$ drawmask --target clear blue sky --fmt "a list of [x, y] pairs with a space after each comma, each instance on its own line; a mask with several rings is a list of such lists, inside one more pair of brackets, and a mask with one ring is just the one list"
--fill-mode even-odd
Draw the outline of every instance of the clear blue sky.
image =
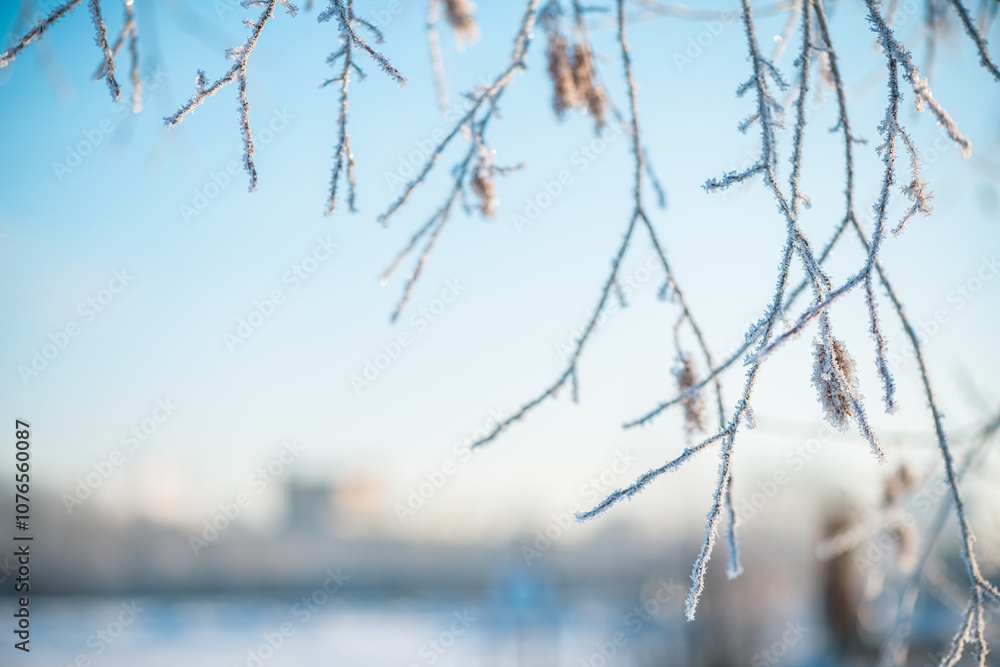
[[[369, 471], [382, 479], [385, 525], [398, 527], [389, 507], [448, 459], [461, 469], [426, 512], [476, 536], [579, 502], [581, 484], [627, 449], [638, 458], [619, 483], [675, 455], [685, 443], [675, 414], [640, 432], [623, 433], [618, 425], [673, 393], [671, 324], [677, 312], [655, 299], [662, 276], [656, 275], [597, 332], [580, 367], [581, 403], [549, 402], [468, 463], [452, 447], [489, 419], [491, 409], [509, 413], [556, 377], [564, 368], [558, 349], [589, 316], [630, 213], [630, 164], [623, 136], [580, 172], [572, 156], [593, 139], [589, 118], [554, 119], [539, 29], [527, 71], [511, 87], [489, 135], [498, 163], [527, 165], [500, 182], [497, 219], [460, 215], [446, 229], [407, 310], [395, 326], [388, 322], [409, 264], [384, 288], [376, 277], [444, 196], [457, 144], [387, 230], [374, 221], [394, 198], [385, 175], [445, 123], [437, 109], [423, 27], [424, 6], [409, 3], [385, 25], [385, 53], [410, 81], [402, 90], [365, 62], [368, 79], [352, 87], [350, 125], [357, 164], [359, 214], [323, 215], [336, 129], [337, 93], [317, 85], [331, 74], [323, 59], [337, 47], [334, 24], [317, 24], [314, 12], [273, 18], [251, 58], [248, 89], [253, 128], [280, 127], [269, 143], [258, 134], [259, 191], [249, 195], [242, 170], [187, 223], [181, 212], [241, 155], [234, 86], [225, 89], [172, 129], [161, 122], [190, 96], [198, 67], [214, 79], [228, 66], [223, 50], [245, 39], [241, 8], [218, 16], [209, 4], [186, 3], [197, 21], [161, 6], [139, 2], [140, 53], [156, 79], [138, 116], [111, 103], [104, 83], [88, 81], [99, 59], [85, 7], [59, 23], [43, 41], [65, 82], [54, 87], [32, 45], [0, 77], [0, 313], [0, 393], [4, 423], [26, 418], [34, 424], [38, 482], [61, 494], [121, 445], [121, 434], [153, 413], [159, 398], [179, 406], [96, 493], [106, 503], [179, 522], [198, 518], [245, 487], [247, 476], [292, 437], [305, 446], [296, 474], [315, 478]], [[677, 58], [711, 30], [697, 21], [661, 19], [630, 26], [646, 143], [670, 202], [653, 218], [689, 299], [719, 357], [740, 339], [769, 299], [785, 230], [759, 183], [722, 197], [706, 195], [700, 184], [753, 158], [759, 138], [735, 130], [753, 103], [733, 96], [748, 72], [742, 26], [729, 22], [688, 65]], [[960, 308], [953, 292], [999, 252], [1000, 87], [978, 66], [966, 37], [958, 32], [939, 50], [931, 81], [936, 95], [972, 139], [977, 158], [965, 162], [939, 139], [932, 120], [907, 108], [902, 118], [927, 157], [924, 173], [935, 195], [933, 217], [915, 219], [903, 236], [886, 242], [883, 257], [915, 321], [924, 322], [943, 309], [949, 321], [928, 341], [928, 356], [949, 424], [958, 430], [983, 416], [962, 388], [969, 377], [996, 408], [1000, 355], [994, 342], [1000, 318], [1000, 281], [990, 281]], [[737, 475], [759, 476], [820, 425], [804, 338], [768, 363], [754, 404], [762, 432], [742, 436]], [[831, 23], [855, 110], [854, 128], [870, 142], [859, 148], [859, 209], [875, 199], [879, 170], [876, 126], [884, 111], [884, 64], [858, 7], [840, 3]], [[814, 203], [802, 223], [820, 246], [842, 216], [842, 160], [832, 92], [827, 88], [811, 113], [804, 186]], [[458, 53], [447, 27], [442, 34], [450, 99], [504, 67], [521, 10], [504, 3], [480, 2], [481, 40]], [[691, 524], [701, 524], [716, 459], [710, 456], [630, 506], [635, 516], [661, 517], [665, 498], [687, 498]], [[859, 361], [866, 396], [880, 395], [860, 294], [837, 308], [834, 321]], [[876, 421], [887, 434], [919, 432], [925, 446], [930, 426], [912, 367], [900, 368], [902, 414]], [[510, 219], [566, 168], [574, 180], [532, 226], [518, 231]], [[825, 464], [867, 480], [883, 473], [851, 433]], [[246, 343], [231, 351], [223, 338], [276, 288], [285, 299]], [[350, 379], [402, 332], [413, 340], [371, 386], [356, 394]], [[624, 99], [612, 30], [597, 18], [594, 29], [603, 75], [619, 105]], [[25, 384], [17, 369], [71, 322], [80, 329], [44, 370]], [[320, 238], [340, 245], [298, 288], [282, 277], [313, 253]], [[438, 297], [451, 279], [465, 288], [434, 322], [411, 319]], [[133, 277], [91, 321], [87, 305], [122, 270]], [[830, 266], [842, 278], [861, 262], [856, 242], [848, 238]], [[651, 250], [643, 239], [628, 257], [625, 274], [639, 276]], [[922, 62], [919, 17], [911, 16], [899, 30]], [[68, 172], [54, 166], [83, 141], [94, 149]], [[892, 350], [906, 350], [897, 320], [882, 306]], [[769, 49], [781, 21], [762, 18], [757, 34]], [[378, 16], [390, 3], [357, 1], [357, 13]], [[15, 5], [0, 8], [0, 29], [14, 23]], [[731, 401], [742, 381], [739, 370], [725, 384]], [[415, 531], [451, 530], [427, 518]], [[779, 65], [789, 77], [794, 54], [786, 52]], [[125, 58], [119, 76], [128, 91]]]

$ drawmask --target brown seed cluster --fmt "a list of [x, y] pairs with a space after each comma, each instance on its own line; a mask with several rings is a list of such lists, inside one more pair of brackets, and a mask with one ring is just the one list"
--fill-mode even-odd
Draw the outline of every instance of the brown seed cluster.
[[481, 213], [485, 217], [495, 217], [498, 200], [496, 195], [495, 176], [495, 170], [488, 157], [481, 154], [476, 161], [470, 181], [471, 188], [479, 200]]
[[569, 58], [567, 41], [563, 35], [556, 32], [550, 32], [548, 42], [548, 49], [547, 53], [549, 74], [552, 80], [554, 93], [553, 104], [557, 116], [561, 118], [567, 108], [571, 108], [577, 104], [575, 82], [573, 76], [573, 68]]
[[819, 400], [829, 422], [840, 429], [846, 428], [850, 419], [856, 416], [853, 399], [857, 398], [858, 387], [855, 362], [842, 342], [834, 339], [831, 351], [823, 342], [817, 341], [814, 348], [814, 365], [813, 382], [817, 390]]
[[604, 125], [604, 121], [606, 101], [603, 89], [595, 83], [595, 76], [591, 51], [588, 43], [578, 43], [574, 45], [573, 66], [573, 79], [581, 104], [585, 104], [589, 112], [595, 120], [595, 124], [598, 130]]
[[557, 116], [561, 119], [567, 109], [578, 108], [587, 110], [594, 119], [596, 128], [600, 129], [604, 124], [606, 105], [605, 93], [597, 82], [589, 42], [582, 39], [571, 44], [561, 32], [557, 21], [553, 18], [547, 20], [547, 51], [548, 69], [553, 85], [553, 106]]
[[475, 5], [467, 0], [444, 0], [445, 9], [447, 20], [454, 30], [456, 38], [460, 40], [471, 41], [475, 41], [478, 37], [478, 28], [474, 17]]
[[[700, 391], [694, 391], [684, 396], [683, 402], [685, 421], [685, 430], [689, 433], [704, 431], [704, 403]], [[678, 365], [673, 371], [680, 393], [688, 391], [698, 383], [698, 378], [693, 359], [689, 354], [682, 353], [679, 358]]]

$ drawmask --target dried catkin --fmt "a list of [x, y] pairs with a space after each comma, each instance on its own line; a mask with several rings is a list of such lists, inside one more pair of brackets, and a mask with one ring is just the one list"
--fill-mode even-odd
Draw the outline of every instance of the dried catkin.
[[697, 372], [691, 355], [682, 353], [679, 358], [677, 367], [674, 368], [673, 373], [677, 381], [679, 392], [684, 395], [683, 403], [685, 418], [685, 430], [689, 433], [704, 431], [704, 401], [699, 391], [690, 391], [698, 382]]
[[470, 184], [480, 203], [480, 211], [484, 217], [495, 217], [498, 200], [496, 195], [495, 180], [495, 170], [487, 158], [480, 156], [476, 162]]
[[858, 388], [855, 362], [841, 340], [831, 339], [833, 343], [830, 351], [823, 342], [817, 341], [814, 348], [814, 365], [813, 382], [816, 388], [819, 400], [828, 421], [843, 430], [856, 415], [853, 398], [856, 398]]
[[562, 118], [566, 110], [577, 106], [579, 102], [573, 74], [573, 69], [568, 54], [566, 38], [554, 28], [549, 30], [547, 56], [549, 74], [553, 85], [553, 107], [557, 117]]
[[588, 111], [593, 116], [597, 129], [603, 127], [606, 102], [604, 93], [601, 87], [595, 83], [595, 75], [591, 52], [588, 44], [582, 42], [574, 45], [573, 50], [572, 79], [576, 90], [578, 104], [586, 106]]
[[467, 0], [444, 0], [447, 20], [454, 30], [456, 38], [461, 41], [475, 41], [478, 37], [478, 27], [474, 17], [475, 5]]

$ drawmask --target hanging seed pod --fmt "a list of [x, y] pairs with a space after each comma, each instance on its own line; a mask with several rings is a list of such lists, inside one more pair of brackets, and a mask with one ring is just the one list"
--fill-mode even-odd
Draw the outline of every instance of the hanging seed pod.
[[496, 217], [496, 206], [498, 202], [496, 195], [495, 178], [495, 172], [489, 160], [481, 155], [476, 162], [470, 184], [479, 201], [481, 214], [485, 217]]
[[858, 390], [855, 361], [847, 351], [842, 341], [833, 340], [832, 350], [821, 342], [817, 341], [814, 348], [814, 364], [813, 383], [817, 390], [819, 401], [825, 412], [826, 419], [833, 425], [842, 430], [847, 427], [849, 420], [856, 416], [853, 399], [856, 399]]
[[467, 0], [444, 0], [446, 17], [453, 30], [458, 41], [475, 41], [478, 37], [478, 28], [474, 17], [475, 5]]
[[578, 99], [579, 105], [585, 105], [588, 111], [594, 119], [596, 128], [600, 129], [604, 124], [606, 101], [603, 89], [596, 84], [592, 58], [589, 46], [585, 41], [574, 45], [573, 54], [572, 76]]
[[[704, 430], [704, 403], [700, 391], [694, 391], [684, 397], [683, 403], [685, 418], [685, 429], [688, 434]], [[677, 366], [672, 370], [677, 381], [679, 391], [683, 393], [689, 390], [698, 383], [697, 373], [692, 357], [688, 354], [680, 353]]]
[[553, 87], [553, 107], [557, 117], [561, 119], [567, 109], [577, 106], [579, 101], [573, 75], [573, 69], [567, 51], [567, 42], [564, 36], [559, 32], [558, 26], [553, 20], [547, 31], [547, 53], [548, 69]]

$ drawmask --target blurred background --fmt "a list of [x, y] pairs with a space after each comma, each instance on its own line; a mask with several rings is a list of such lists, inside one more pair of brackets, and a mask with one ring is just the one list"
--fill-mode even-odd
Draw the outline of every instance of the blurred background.
[[[764, 366], [753, 404], [759, 427], [739, 433], [733, 463], [746, 574], [727, 582], [723, 543], [716, 550], [696, 622], [682, 613], [716, 478], [717, 456], [709, 451], [598, 519], [579, 525], [571, 518], [689, 445], [680, 413], [666, 413], [648, 428], [623, 431], [621, 425], [675, 394], [673, 328], [678, 306], [656, 299], [663, 280], [645, 238], [635, 244], [622, 265], [630, 298], [603, 318], [581, 361], [579, 405], [565, 391], [479, 451], [468, 446], [553, 382], [592, 311], [633, 206], [627, 137], [614, 122], [596, 144], [592, 119], [575, 111], [555, 118], [541, 32], [488, 133], [497, 164], [525, 167], [497, 180], [498, 215], [459, 214], [444, 232], [402, 317], [390, 323], [408, 265], [383, 286], [377, 277], [443, 200], [466, 144], [460, 138], [386, 229], [376, 223], [439, 134], [450, 130], [468, 92], [505, 69], [522, 10], [506, 2], [479, 2], [475, 40], [439, 25], [448, 96], [443, 113], [435, 93], [423, 2], [356, 0], [354, 9], [384, 31], [383, 52], [409, 80], [401, 89], [365, 60], [366, 80], [352, 82], [349, 123], [357, 168], [359, 212], [323, 217], [336, 138], [337, 91], [318, 85], [333, 75], [323, 60], [339, 46], [335, 24], [315, 22], [318, 8], [270, 20], [250, 60], [247, 88], [257, 149], [258, 191], [247, 193], [234, 85], [222, 90], [173, 128], [162, 125], [192, 94], [199, 67], [213, 80], [230, 67], [223, 52], [247, 38], [242, 20], [260, 13], [228, 1], [136, 1], [143, 97], [142, 113], [132, 112], [125, 59], [118, 64], [126, 103], [112, 103], [104, 83], [91, 81], [100, 59], [86, 7], [79, 6], [0, 74], [0, 413], [10, 428], [0, 452], [0, 508], [11, 536], [0, 530], [0, 618], [12, 624], [14, 419], [32, 424], [32, 652], [22, 656], [4, 636], [1, 664], [105, 666], [130, 665], [751, 665], [872, 664], [891, 627], [916, 546], [947, 497], [934, 435], [911, 351], [887, 301], [881, 306], [902, 408], [894, 417], [869, 412], [892, 457], [880, 467], [861, 438], [826, 427], [813, 388], [809, 337], [787, 346]], [[971, 463], [963, 484], [981, 565], [994, 582], [1000, 565], [1000, 510], [995, 429], [1000, 406], [1000, 279], [1000, 87], [984, 71], [953, 13], [935, 14], [935, 38], [928, 39], [926, 2], [899, 2], [894, 26], [930, 77], [934, 93], [973, 142], [974, 156], [964, 161], [932, 119], [907, 106], [901, 117], [920, 151], [936, 210], [884, 244], [883, 260], [920, 335], [956, 458]], [[742, 24], [727, 3], [699, 3], [697, 12], [639, 1], [627, 4], [645, 143], [668, 199], [651, 217], [716, 358], [736, 349], [771, 297], [785, 229], [760, 183], [709, 196], [701, 184], [756, 159], [760, 138], [736, 130], [753, 105], [733, 93], [749, 74]], [[859, 2], [827, 4], [857, 134], [858, 210], [875, 201], [881, 172], [877, 127], [885, 112], [885, 67]], [[802, 187], [812, 200], [802, 226], [820, 247], [842, 219], [844, 174], [835, 95], [817, 84], [811, 95]], [[946, 523], [917, 601], [909, 665], [934, 665], [958, 625], [967, 589], [953, 518]], [[837, 330], [857, 359], [863, 393], [880, 395], [861, 293], [833, 308]], [[626, 101], [610, 12], [589, 16], [597, 63], [612, 101]], [[0, 2], [0, 28], [14, 40], [56, 3]], [[757, 3], [761, 48], [780, 52], [788, 6]], [[845, 239], [828, 262], [832, 276], [843, 280], [864, 261], [857, 241]], [[744, 377], [736, 367], [722, 378], [726, 401], [735, 401]], [[834, 556], [824, 540], [847, 530], [850, 548]], [[565, 170], [572, 180], [556, 197], [538, 197]], [[112, 35], [123, 25], [118, 5], [104, 7]], [[791, 80], [796, 42], [776, 62]]]

